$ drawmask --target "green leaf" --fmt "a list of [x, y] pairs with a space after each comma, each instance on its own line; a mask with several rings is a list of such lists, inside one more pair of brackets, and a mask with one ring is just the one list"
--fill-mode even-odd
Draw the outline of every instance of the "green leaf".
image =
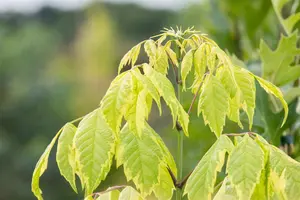
[[133, 98], [134, 86], [134, 82], [132, 78], [132, 74], [129, 72], [124, 72], [116, 77], [112, 82], [108, 90], [103, 98], [101, 102], [101, 108], [106, 119], [111, 128], [114, 132], [114, 133], [118, 133], [121, 125], [122, 119], [122, 118], [125, 114], [125, 113], [128, 109], [128, 107], [131, 102]]
[[209, 124], [211, 131], [215, 133], [218, 138], [221, 134], [223, 130], [223, 126], [225, 125], [225, 120], [227, 112], [228, 114], [229, 104], [229, 96], [224, 87], [218, 79], [214, 76], [208, 76], [205, 80], [199, 100], [198, 107], [198, 115], [202, 112], [205, 124]]
[[[283, 172], [280, 176], [275, 172], [271, 170], [268, 179], [268, 186], [269, 198], [271, 199], [275, 199], [286, 200], [288, 199], [286, 193], [285, 194], [286, 182], [284, 176], [284, 170]], [[293, 197], [295, 197], [294, 195]]]
[[162, 139], [159, 134], [154, 131], [149, 125], [150, 124], [146, 123], [146, 127], [145, 131], [149, 132], [148, 134], [152, 135], [153, 139], [157, 142], [161, 149], [161, 152], [163, 156], [163, 160], [166, 166], [170, 168], [175, 176], [177, 176], [177, 171], [176, 164], [172, 155]]
[[227, 164], [227, 169], [228, 177], [230, 181], [236, 189], [238, 195], [240, 199], [249, 199], [254, 191], [256, 185], [260, 180], [261, 172], [264, 166], [264, 153], [260, 147], [255, 141], [250, 138], [247, 133], [243, 138], [241, 142], [238, 143], [229, 156]]
[[141, 196], [136, 190], [129, 186], [128, 185], [125, 189], [124, 188], [120, 194], [119, 199], [120, 200], [143, 200], [143, 198]]
[[134, 66], [137, 60], [138, 56], [140, 52], [141, 44], [144, 42], [142, 42], [138, 44], [128, 51], [123, 57], [120, 62], [118, 69], [118, 73], [120, 73], [124, 66], [131, 63], [132, 67]]
[[157, 50], [156, 45], [154, 41], [150, 39], [151, 40], [147, 40], [144, 45], [144, 47], [145, 51], [149, 58], [149, 63], [151, 66], [155, 66], [154, 65], [156, 61], [156, 52]]
[[38, 199], [38, 200], [42, 200], [43, 199], [42, 194], [42, 192], [39, 186], [40, 177], [41, 177], [47, 168], [48, 164], [48, 160], [50, 152], [54, 145], [62, 130], [62, 128], [55, 136], [47, 147], [44, 152], [39, 159], [39, 160], [36, 165], [33, 173], [31, 185], [31, 189], [34, 194]]
[[147, 90], [150, 95], [155, 101], [158, 107], [161, 116], [162, 111], [161, 109], [160, 96], [156, 88], [149, 78], [148, 77], [141, 74], [139, 70], [132, 70], [133, 75], [134, 75], [141, 85]]
[[238, 196], [237, 196], [235, 188], [232, 185], [228, 179], [228, 177], [224, 177], [226, 178], [224, 179], [221, 187], [213, 199], [214, 200], [239, 200]]
[[273, 95], [279, 99], [282, 104], [283, 107], [285, 112], [284, 118], [281, 127], [284, 124], [287, 118], [288, 114], [288, 108], [287, 104], [284, 99], [281, 90], [274, 85], [270, 82], [263, 79], [257, 76], [255, 76], [256, 79], [264, 90], [268, 93]]
[[295, 25], [300, 19], [300, 13], [293, 13], [288, 17], [285, 20], [281, 14], [282, 12], [282, 10], [285, 4], [286, 4], [291, 0], [272, 0], [272, 3], [276, 14], [280, 22], [287, 34], [288, 35], [290, 35]]
[[226, 135], [221, 135], [218, 139], [203, 157], [197, 165], [187, 182], [185, 187], [184, 194], [188, 194], [188, 200], [207, 199], [211, 199], [211, 196], [214, 190], [214, 186], [216, 181], [217, 173], [221, 171], [225, 158], [225, 154], [226, 152], [230, 153], [234, 147], [230, 139]]
[[240, 95], [240, 105], [241, 103], [243, 109], [246, 113], [248, 117], [249, 121], [249, 129], [251, 130], [253, 122], [253, 118], [255, 105], [255, 97], [256, 90], [255, 85], [255, 81], [251, 73], [243, 68], [235, 67], [234, 70], [234, 74], [236, 82], [238, 86], [238, 88]]
[[285, 192], [287, 196], [287, 199], [293, 199], [300, 196], [300, 189], [299, 191], [300, 185], [300, 163], [294, 160], [287, 155], [282, 151], [274, 146], [270, 146], [270, 167], [279, 177], [283, 176], [286, 182]]
[[237, 86], [234, 78], [229, 68], [229, 66], [224, 66], [223, 64], [223, 66], [217, 69], [216, 75], [223, 85], [230, 96], [231, 98], [235, 97], [237, 90]]
[[178, 67], [178, 62], [176, 54], [170, 47], [170, 46], [165, 45], [165, 50], [167, 53], [173, 64]]
[[239, 90], [234, 97], [229, 99], [229, 107], [228, 118], [232, 121], [236, 122], [240, 127], [242, 130], [243, 128], [243, 126], [240, 120], [240, 108], [241, 106], [240, 99], [241, 95]]
[[74, 191], [77, 193], [77, 190], [75, 180], [75, 174], [76, 166], [75, 168], [76, 163], [75, 158], [75, 152], [73, 148], [73, 140], [75, 133], [77, 129], [73, 124], [69, 123], [67, 123], [63, 128], [62, 132], [58, 140], [56, 159], [61, 175], [65, 177], [65, 178], [70, 184]]
[[[100, 194], [100, 196], [95, 200], [118, 200], [120, 195], [120, 192], [117, 190], [111, 190], [113, 191], [106, 192], [102, 194]], [[108, 190], [110, 189], [109, 187]]]
[[142, 195], [146, 196], [152, 192], [155, 185], [159, 183], [158, 176], [159, 178], [159, 167], [162, 161], [161, 151], [160, 147], [149, 132], [150, 131], [143, 131], [143, 135], [140, 137], [133, 132], [129, 127], [127, 123], [122, 129], [120, 133], [120, 139], [119, 143], [117, 147], [117, 153], [116, 158], [117, 162], [117, 166], [123, 165], [125, 175], [128, 181], [132, 180], [136, 186], [136, 188], [140, 190]]
[[154, 193], [156, 197], [160, 200], [170, 200], [172, 197], [173, 196], [173, 192], [175, 189], [172, 178], [171, 177], [165, 165], [161, 165], [159, 169], [159, 180], [160, 180], [158, 184], [154, 186]]
[[115, 152], [115, 144], [114, 133], [108, 125], [105, 120], [101, 109], [99, 108], [85, 116], [79, 124], [76, 133], [74, 137], [74, 142], [77, 156], [78, 156], [80, 172], [82, 173], [83, 179], [86, 187], [86, 196], [92, 193], [94, 189], [96, 189], [102, 180], [104, 180], [109, 171], [112, 162], [112, 158]]
[[163, 74], [167, 74], [169, 65], [168, 60], [168, 56], [163, 46], [158, 46], [156, 52], [156, 60], [154, 65], [154, 69], [159, 72]]
[[144, 69], [145, 75], [149, 78], [156, 88], [160, 95], [161, 96], [162, 96], [169, 107], [170, 108], [173, 119], [173, 126], [174, 128], [176, 123], [177, 117], [180, 124], [183, 128], [185, 135], [189, 136], [188, 135], [188, 126], [189, 120], [188, 115], [183, 108], [176, 97], [174, 89], [171, 82], [166, 78], [166, 76], [152, 69], [149, 65], [145, 64], [144, 65]]
[[272, 51], [265, 42], [261, 41], [260, 46], [260, 54], [262, 62], [263, 74], [263, 78], [267, 78], [277, 86], [281, 86], [293, 81], [300, 77], [300, 65], [291, 66], [291, 63], [293, 63], [295, 56], [300, 55], [300, 50], [297, 46], [297, 30], [293, 34], [288, 37], [282, 35], [276, 50]]
[[207, 62], [206, 53], [206, 49], [205, 44], [203, 44], [195, 51], [194, 55], [194, 59], [193, 61], [195, 70], [194, 75], [194, 81], [191, 88], [192, 88], [192, 92], [195, 93], [197, 89], [203, 81], [204, 75], [206, 71]]
[[183, 90], [186, 90], [186, 85], [185, 83], [187, 75], [188, 75], [192, 68], [193, 64], [193, 50], [191, 50], [193, 49], [189, 50], [183, 58], [181, 68], [181, 77], [183, 85]]

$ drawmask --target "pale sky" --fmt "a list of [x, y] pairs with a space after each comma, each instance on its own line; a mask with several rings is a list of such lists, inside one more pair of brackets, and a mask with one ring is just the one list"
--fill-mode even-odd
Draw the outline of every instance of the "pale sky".
[[[87, 4], [93, 1], [98, 1], [96, 0], [0, 0], [0, 12], [10, 11], [25, 12], [33, 12], [39, 10], [41, 7], [46, 6], [51, 6], [62, 9], [71, 9], [78, 8]], [[163, 9], [161, 8], [179, 9], [192, 2], [198, 2], [201, 0], [104, 0], [107, 2], [121, 3], [125, 3], [130, 2], [139, 4], [145, 7]]]

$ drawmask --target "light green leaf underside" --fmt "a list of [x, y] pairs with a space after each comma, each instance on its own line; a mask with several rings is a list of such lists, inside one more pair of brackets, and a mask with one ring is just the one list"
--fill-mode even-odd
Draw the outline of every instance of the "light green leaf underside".
[[270, 168], [280, 177], [284, 172], [284, 178], [286, 182], [285, 192], [287, 196], [287, 199], [293, 199], [300, 196], [300, 189], [299, 191], [300, 185], [300, 163], [292, 159], [279, 149], [274, 146], [270, 146]]
[[105, 117], [105, 118], [110, 126], [114, 132], [114, 133], [118, 133], [119, 131], [122, 119], [125, 113], [128, 108], [129, 104], [132, 100], [132, 98], [134, 87], [132, 76], [132, 74], [128, 72], [124, 72], [116, 77], [112, 82], [104, 97], [101, 102], [101, 108]]
[[41, 177], [47, 168], [48, 164], [48, 160], [50, 152], [54, 145], [61, 132], [61, 129], [55, 136], [47, 147], [44, 152], [39, 159], [35, 167], [32, 178], [31, 189], [34, 194], [38, 199], [38, 200], [42, 200], [43, 199], [42, 194], [42, 192], [39, 186], [40, 177]]
[[140, 137], [133, 133], [129, 127], [127, 123], [122, 129], [120, 133], [120, 140], [117, 149], [117, 154], [116, 158], [117, 162], [117, 166], [123, 165], [125, 175], [128, 181], [132, 180], [143, 196], [146, 196], [152, 192], [154, 186], [159, 182], [158, 178], [159, 174], [159, 167], [162, 161], [163, 156], [162, 156], [160, 147], [157, 143], [153, 138], [149, 131], [143, 131], [143, 135]]
[[183, 86], [183, 90], [186, 90], [186, 78], [190, 71], [191, 71], [193, 64], [193, 50], [189, 50], [183, 58], [181, 66], [181, 78]]
[[143, 200], [143, 199], [139, 193], [133, 188], [129, 186], [128, 185], [125, 189], [124, 188], [120, 194], [119, 199], [120, 200]]
[[[96, 200], [118, 200], [120, 195], [120, 191], [116, 190], [112, 190], [114, 191], [107, 192], [100, 195]], [[108, 189], [110, 189], [109, 187]]]
[[240, 94], [240, 105], [241, 103], [243, 109], [246, 113], [248, 117], [249, 121], [249, 129], [251, 130], [253, 122], [254, 111], [255, 105], [255, 97], [256, 99], [255, 93], [256, 95], [255, 81], [251, 73], [246, 70], [242, 68], [235, 67], [234, 70], [234, 74], [236, 82], [238, 86], [238, 91], [236, 92]]
[[77, 193], [77, 190], [75, 180], [75, 168], [76, 170], [75, 151], [73, 145], [73, 140], [75, 133], [77, 129], [73, 124], [69, 123], [67, 123], [63, 128], [62, 132], [58, 140], [56, 159], [61, 175], [65, 177], [65, 178], [70, 184], [74, 191]]
[[273, 95], [279, 99], [284, 109], [285, 113], [283, 121], [281, 127], [284, 124], [287, 118], [288, 114], [288, 106], [286, 102], [283, 97], [283, 95], [280, 89], [278, 88], [270, 82], [263, 79], [257, 76], [255, 76], [256, 79], [264, 90], [268, 93]]
[[145, 64], [144, 67], [143, 65], [145, 74], [151, 81], [155, 86], [161, 97], [162, 96], [163, 97], [165, 101], [169, 108], [170, 108], [173, 119], [173, 127], [175, 126], [177, 118], [182, 127], [183, 127], [184, 132], [188, 137], [188, 131], [189, 117], [176, 97], [174, 89], [171, 82], [162, 74], [152, 69], [149, 65]]
[[197, 165], [187, 182], [185, 187], [184, 194], [188, 194], [188, 199], [191, 200], [204, 199], [202, 200], [211, 199], [212, 194], [214, 190], [214, 186], [216, 181], [217, 173], [220, 172], [224, 163], [225, 155], [226, 152], [230, 153], [234, 147], [230, 139], [226, 135], [221, 135], [218, 139], [214, 144], [203, 157]]
[[213, 76], [209, 76], [205, 79], [204, 83], [200, 97], [198, 105], [198, 116], [201, 112], [202, 113], [204, 120], [205, 124], [209, 124], [211, 131], [215, 133], [218, 138], [221, 134], [223, 130], [223, 126], [225, 125], [225, 119], [229, 109], [229, 96], [224, 87], [218, 79], [217, 77]]
[[105, 120], [101, 109], [99, 108], [90, 113], [83, 118], [83, 120], [79, 123], [78, 128], [74, 137], [74, 142], [78, 158], [80, 171], [82, 175], [86, 190], [86, 196], [92, 193], [94, 189], [96, 189], [102, 180], [104, 180], [109, 171], [112, 162], [112, 158], [115, 152], [115, 144], [114, 133], [108, 125]]
[[240, 199], [250, 199], [251, 196], [254, 190], [256, 185], [260, 180], [261, 172], [264, 166], [264, 153], [258, 144], [253, 140], [247, 134], [243, 137], [242, 141], [238, 143], [229, 156], [227, 164], [227, 168], [226, 170], [230, 181], [235, 188]]

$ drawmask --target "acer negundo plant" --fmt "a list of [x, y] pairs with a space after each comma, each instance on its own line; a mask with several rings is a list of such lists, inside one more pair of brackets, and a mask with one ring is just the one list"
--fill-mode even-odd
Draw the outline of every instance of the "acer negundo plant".
[[[255, 106], [255, 79], [261, 85], [264, 90], [278, 98], [281, 102], [285, 112], [283, 125], [288, 115], [288, 108], [280, 90], [271, 83], [232, 63], [230, 57], [212, 40], [205, 35], [190, 28], [184, 31], [180, 29], [175, 30], [171, 28], [165, 30], [160, 34], [139, 43], [126, 53], [120, 63], [117, 76], [112, 82], [98, 108], [83, 117], [69, 122], [61, 128], [43, 153], [34, 170], [32, 180], [32, 190], [37, 199], [42, 199], [42, 192], [39, 187], [40, 176], [46, 171], [50, 151], [58, 139], [56, 158], [61, 175], [68, 181], [75, 192], [77, 192], [76, 177], [80, 179], [81, 187], [84, 191], [86, 199], [146, 199], [154, 197], [158, 199], [171, 199], [176, 189], [176, 199], [180, 199], [185, 195], [190, 199], [221, 199], [227, 195], [234, 199], [269, 199], [275, 198], [284, 199], [292, 199], [299, 195], [300, 165], [277, 148], [270, 144], [259, 135], [253, 132], [235, 133], [222, 133], [226, 117], [243, 128], [240, 118], [240, 110], [244, 111], [248, 117], [250, 131], [252, 125]], [[215, 135], [217, 140], [206, 153], [191, 173], [183, 178], [182, 169], [182, 161], [183, 137], [188, 135], [189, 115], [198, 100], [198, 115], [202, 114], [204, 121]], [[154, 101], [162, 114], [161, 99], [165, 101], [171, 112], [174, 127], [178, 130], [178, 146], [177, 165], [168, 149], [160, 137], [147, 122]], [[128, 181], [132, 180], [137, 190], [128, 186], [115, 186], [103, 192], [97, 193], [93, 192], [106, 177], [115, 158], [117, 167], [123, 165], [124, 173]], [[182, 105], [182, 90], [191, 92], [194, 96], [187, 112]], [[149, 62], [136, 65], [142, 46], [149, 58]], [[218, 172], [222, 170], [226, 159], [226, 178], [215, 187]], [[176, 80], [177, 94], [168, 76], [168, 67], [173, 69]], [[193, 78], [193, 82], [190, 87], [186, 85], [186, 80], [189, 73]], [[132, 67], [125, 72], [123, 67], [128, 65]], [[121, 192], [117, 191], [125, 187]]]

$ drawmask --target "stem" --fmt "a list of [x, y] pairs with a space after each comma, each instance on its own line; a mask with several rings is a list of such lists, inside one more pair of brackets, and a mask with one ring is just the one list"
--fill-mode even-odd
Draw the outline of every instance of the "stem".
[[[181, 180], [182, 179], [183, 163], [183, 133], [182, 129], [177, 126], [178, 133], [177, 152], [177, 157], [178, 175], [177, 180]], [[177, 50], [178, 63], [177, 78], [177, 97], [180, 104], [182, 104], [181, 90], [181, 86], [180, 82], [181, 78], [180, 74], [181, 70], [181, 58], [180, 47], [178, 47]], [[181, 200], [182, 198], [182, 193], [181, 189], [177, 189], [176, 194], [176, 200]]]

